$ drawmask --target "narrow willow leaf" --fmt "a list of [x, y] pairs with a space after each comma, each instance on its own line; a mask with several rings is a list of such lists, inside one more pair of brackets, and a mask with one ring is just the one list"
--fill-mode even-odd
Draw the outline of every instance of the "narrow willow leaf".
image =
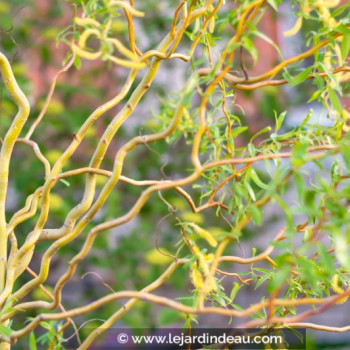
[[307, 102], [309, 103], [313, 101], [319, 97], [322, 93], [322, 91], [320, 90], [316, 90]]
[[294, 175], [295, 182], [297, 190], [297, 192], [299, 200], [300, 200], [304, 197], [305, 189], [305, 181], [301, 175], [299, 173], [295, 172]]
[[76, 69], [80, 70], [81, 66], [81, 59], [77, 54], [74, 60], [74, 65]]
[[343, 60], [345, 60], [348, 56], [350, 49], [350, 34], [344, 34], [343, 37], [341, 45], [341, 55]]
[[306, 229], [304, 232], [303, 238], [303, 242], [307, 242], [311, 240], [310, 239], [313, 237], [313, 233], [311, 229]]
[[246, 126], [241, 126], [243, 127], [239, 127], [232, 129], [231, 134], [233, 138], [237, 137], [240, 134], [247, 130], [249, 128]]
[[35, 336], [34, 332], [32, 332], [30, 333], [29, 344], [29, 349], [32, 350], [37, 350], [37, 348]]
[[339, 180], [341, 175], [338, 161], [335, 159], [331, 167], [331, 178], [333, 183], [337, 183]]
[[[334, 75], [326, 65], [322, 62], [317, 62], [317, 66], [319, 70], [320, 69], [321, 72], [325, 72], [327, 75], [327, 76], [334, 85], [339, 92], [340, 90], [340, 88], [338, 83]], [[319, 80], [323, 82], [324, 81], [323, 79], [319, 77], [320, 78]], [[315, 77], [316, 78], [317, 74]]]
[[304, 70], [299, 74], [293, 78], [289, 84], [289, 85], [293, 87], [294, 86], [298, 85], [304, 81], [305, 81], [308, 76], [312, 70], [313, 69], [312, 65]]
[[275, 124], [276, 122], [275, 130], [276, 134], [278, 130], [279, 130], [283, 123], [285, 119], [287, 112], [288, 111], [285, 111], [281, 113], [277, 116], [276, 110], [275, 112], [274, 110], [275, 116]]
[[289, 206], [276, 194], [274, 196], [275, 200], [276, 200], [283, 210], [286, 216], [288, 227], [293, 227], [293, 215], [291, 210]]
[[250, 214], [251, 212], [252, 219], [255, 225], [260, 226], [262, 222], [263, 218], [263, 215], [261, 210], [254, 205], [251, 205], [249, 208]]
[[263, 134], [271, 131], [271, 127], [269, 126], [265, 127], [265, 128], [261, 130], [252, 137], [250, 141], [251, 142], [256, 138], [261, 135]]
[[6, 326], [2, 325], [0, 325], [0, 333], [6, 336], [10, 336], [13, 330]]
[[308, 160], [307, 153], [308, 143], [299, 141], [295, 143], [292, 150], [291, 162], [294, 166], [298, 167], [302, 165]]
[[196, 260], [197, 262], [198, 257], [194, 255], [194, 256], [191, 257], [188, 262], [186, 262], [183, 266], [183, 267], [185, 270], [189, 268]]
[[277, 12], [278, 12], [278, 4], [281, 3], [281, 0], [268, 0], [269, 5]]
[[254, 43], [247, 37], [245, 37], [243, 41], [243, 45], [244, 47], [252, 57], [253, 59], [254, 64], [256, 64], [258, 59], [258, 51]]
[[283, 56], [281, 51], [278, 45], [275, 44], [268, 36], [263, 33], [258, 31], [259, 30], [254, 30], [253, 29], [252, 34], [257, 36], [268, 43], [273, 46], [281, 58], [282, 60], [283, 58]]
[[334, 18], [340, 15], [349, 7], [350, 7], [350, 2], [346, 2], [345, 4], [335, 9], [332, 13], [332, 17]]
[[256, 152], [254, 145], [251, 143], [250, 142], [247, 146], [250, 156], [253, 157], [255, 156]]
[[230, 298], [231, 302], [233, 302], [238, 292], [241, 287], [241, 285], [236, 282], [235, 282], [230, 294]]
[[341, 150], [342, 156], [344, 160], [347, 170], [350, 171], [350, 145], [348, 144], [342, 143], [341, 146]]
[[300, 125], [298, 129], [300, 130], [305, 127], [311, 118], [313, 114], [313, 111], [314, 110], [310, 109], [307, 115]]
[[290, 266], [286, 265], [274, 275], [272, 281], [269, 282], [267, 286], [267, 291], [271, 293], [272, 292], [279, 288], [286, 280], [290, 273]]
[[250, 176], [254, 183], [259, 187], [266, 190], [269, 189], [269, 186], [262, 182], [256, 172], [252, 167], [250, 170]]
[[350, 268], [350, 256], [348, 250], [348, 246], [346, 238], [341, 232], [337, 232], [334, 236], [335, 246], [335, 250], [336, 256], [343, 268], [347, 270]]
[[335, 269], [332, 257], [330, 256], [325, 247], [321, 244], [319, 244], [317, 249], [319, 256], [321, 262], [324, 267], [329, 274], [330, 275], [335, 275], [336, 271], [336, 269]]
[[289, 73], [287, 70], [283, 72], [282, 75], [285, 80], [288, 80], [286, 81], [290, 84], [293, 79], [293, 78]]
[[341, 113], [342, 111], [342, 107], [338, 97], [335, 91], [329, 86], [328, 87], [328, 95], [331, 102], [333, 106], [336, 110], [337, 112]]
[[245, 183], [245, 185], [253, 201], [256, 201], [256, 197], [254, 192], [251, 186], [247, 180]]
[[256, 290], [261, 285], [267, 280], [273, 276], [273, 273], [272, 272], [268, 272], [264, 274], [258, 281], [254, 289]]
[[69, 187], [70, 185], [70, 183], [64, 179], [60, 179], [59, 181], [63, 183], [65, 186]]

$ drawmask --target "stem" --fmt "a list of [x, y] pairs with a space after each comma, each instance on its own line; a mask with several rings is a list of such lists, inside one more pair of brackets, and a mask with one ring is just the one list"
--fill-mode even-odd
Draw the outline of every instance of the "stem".
[[[0, 69], [4, 83], [10, 96], [18, 107], [18, 112], [5, 136], [0, 153], [0, 290], [1, 292], [4, 288], [6, 276], [7, 254], [7, 228], [5, 212], [5, 204], [8, 185], [8, 179], [10, 159], [14, 145], [29, 115], [29, 102], [19, 87], [14, 76], [9, 62], [5, 56], [0, 52]], [[10, 349], [10, 344], [6, 343], [0, 343], [0, 350]]]

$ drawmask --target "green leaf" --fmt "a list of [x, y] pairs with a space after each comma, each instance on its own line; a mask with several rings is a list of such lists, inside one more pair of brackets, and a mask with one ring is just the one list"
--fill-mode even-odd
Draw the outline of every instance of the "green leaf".
[[293, 78], [289, 73], [287, 70], [282, 73], [282, 77], [286, 80], [287, 80], [288, 83], [292, 83], [291, 82]]
[[233, 302], [238, 292], [241, 287], [241, 285], [236, 282], [235, 282], [232, 289], [230, 294], [230, 298], [231, 302]]
[[81, 66], [81, 59], [77, 54], [74, 60], [74, 65], [76, 68], [76, 69], [80, 70]]
[[274, 275], [272, 280], [268, 283], [267, 287], [267, 291], [271, 293], [272, 292], [276, 291], [276, 289], [277, 289], [282, 286], [282, 285], [286, 280], [289, 275], [290, 271], [290, 266], [286, 265]]
[[253, 59], [254, 64], [256, 64], [258, 59], [258, 51], [256, 47], [252, 41], [252, 40], [247, 37], [244, 37], [243, 40], [243, 45], [244, 47], [252, 57]]
[[[15, 311], [15, 310], [12, 306], [17, 300], [16, 298], [10, 297], [5, 303], [3, 307], [0, 312], [0, 316], [1, 316], [9, 312]], [[16, 311], [25, 311], [22, 309], [16, 309]]]
[[265, 128], [261, 130], [257, 133], [251, 138], [250, 143], [256, 138], [262, 134], [266, 133], [271, 131], [271, 127], [269, 126], [265, 127]]
[[341, 45], [341, 55], [343, 60], [345, 60], [348, 56], [350, 49], [350, 35], [346, 34], [342, 36], [343, 37]]
[[289, 84], [289, 85], [293, 87], [294, 86], [298, 85], [304, 81], [308, 76], [312, 70], [313, 69], [312, 65], [304, 70], [299, 74], [293, 78]]
[[340, 6], [333, 11], [332, 13], [332, 17], [334, 18], [338, 16], [344, 12], [349, 6], [350, 8], [350, 2], [346, 2], [344, 5]]
[[307, 229], [304, 231], [303, 238], [303, 242], [306, 242], [310, 241], [313, 236], [313, 233], [311, 229]]
[[281, 113], [277, 116], [276, 110], [275, 112], [274, 110], [275, 118], [275, 124], [276, 122], [275, 130], [276, 134], [278, 130], [279, 130], [283, 123], [287, 113], [287, 111], [285, 111]]
[[268, 0], [269, 5], [277, 12], [278, 12], [278, 4], [282, 3], [281, 2], [281, 0]]
[[350, 173], [350, 145], [345, 143], [342, 143], [341, 146], [341, 153], [347, 169]]
[[256, 201], [256, 197], [254, 192], [251, 186], [247, 180], [245, 183], [246, 188], [248, 191], [253, 201]]
[[335, 250], [336, 256], [342, 267], [349, 271], [350, 268], [350, 255], [348, 251], [348, 244], [346, 238], [342, 233], [343, 232], [337, 232], [334, 236], [335, 246]]
[[62, 64], [65, 65], [72, 56], [72, 51], [69, 51], [63, 60]]
[[0, 325], [0, 333], [1, 333], [6, 336], [10, 336], [13, 331], [13, 330], [6, 326], [2, 325]]
[[64, 179], [62, 179], [58, 180], [68, 187], [70, 187], [70, 183]]
[[239, 127], [232, 129], [231, 134], [232, 138], [234, 138], [238, 136], [240, 134], [247, 130], [249, 128], [246, 126], [241, 126], [243, 127]]
[[295, 172], [294, 175], [295, 182], [297, 190], [297, 192], [299, 200], [303, 198], [304, 197], [305, 187], [305, 181], [304, 179], [299, 173]]
[[322, 93], [325, 89], [325, 79], [324, 79], [318, 75], [315, 75], [313, 79], [313, 84], [317, 86], [318, 91], [320, 91]]
[[261, 225], [263, 219], [263, 215], [261, 210], [254, 205], [251, 205], [249, 208], [250, 214], [251, 212], [252, 219], [255, 225]]
[[319, 257], [323, 267], [324, 267], [330, 276], [332, 276], [336, 274], [336, 271], [334, 266], [332, 257], [328, 254], [326, 249], [325, 248], [322, 244], [319, 244], [318, 247], [317, 252], [318, 250]]
[[197, 256], [194, 255], [194, 257], [193, 255], [191, 259], [190, 257], [190, 260], [183, 265], [184, 270], [185, 269], [188, 269], [192, 264], [193, 263], [197, 260]]
[[290, 208], [276, 193], [274, 196], [275, 201], [276, 200], [283, 210], [286, 216], [288, 226], [291, 227], [293, 226], [293, 216]]
[[257, 36], [268, 43], [273, 46], [281, 58], [282, 60], [283, 58], [283, 56], [280, 49], [278, 45], [273, 42], [268, 36], [263, 33], [258, 31], [259, 30], [252, 30], [252, 34]]
[[214, 294], [209, 297], [214, 301], [215, 301], [221, 306], [226, 307], [226, 303], [225, 299], [220, 296]]
[[293, 147], [292, 151], [291, 162], [294, 166], [298, 167], [302, 165], [306, 162], [308, 158], [307, 153], [308, 144], [305, 142], [297, 141]]
[[332, 183], [337, 183], [339, 180], [341, 175], [338, 162], [337, 159], [335, 159], [331, 167], [331, 175]]
[[36, 340], [34, 332], [32, 332], [30, 333], [29, 342], [29, 349], [32, 350], [37, 350], [36, 341]]
[[252, 257], [255, 257], [257, 250], [254, 246], [252, 249]]
[[254, 145], [251, 143], [250, 142], [247, 146], [250, 156], [253, 157], [255, 156], [256, 152]]
[[187, 329], [191, 327], [191, 319], [192, 321], [191, 317], [188, 317], [183, 326], [182, 329]]
[[300, 125], [298, 129], [299, 130], [303, 129], [307, 124], [312, 116], [313, 112], [313, 111], [314, 110], [310, 109], [307, 115]]
[[269, 186], [262, 182], [258, 176], [256, 172], [252, 167], [250, 170], [250, 176], [254, 183], [259, 187], [266, 190], [269, 189]]
[[320, 90], [316, 90], [307, 102], [309, 103], [313, 101], [319, 97], [322, 93], [322, 91]]
[[342, 107], [338, 97], [335, 91], [329, 86], [328, 87], [328, 95], [331, 102], [333, 106], [336, 110], [337, 112], [341, 113], [342, 111]]
[[261, 277], [258, 281], [255, 287], [255, 290], [267, 280], [273, 276], [273, 273], [272, 272], [268, 272], [266, 273], [262, 276]]
[[232, 307], [237, 310], [242, 311], [244, 310], [243, 307], [239, 306], [241, 305], [236, 304], [232, 304]]
[[[325, 72], [330, 80], [336, 87], [339, 91], [339, 85], [334, 75], [329, 69], [323, 62], [317, 62], [317, 66], [319, 70], [320, 69], [321, 72]], [[323, 83], [324, 80], [316, 75], [315, 78], [315, 80], [317, 76]], [[319, 88], [320, 90], [320, 85]]]
[[306, 257], [301, 256], [296, 259], [297, 263], [298, 269], [300, 272], [300, 274], [304, 281], [308, 281], [306, 282], [312, 287], [314, 294], [315, 292], [319, 293], [321, 289], [318, 282], [319, 278], [317, 266], [312, 260], [306, 258]]

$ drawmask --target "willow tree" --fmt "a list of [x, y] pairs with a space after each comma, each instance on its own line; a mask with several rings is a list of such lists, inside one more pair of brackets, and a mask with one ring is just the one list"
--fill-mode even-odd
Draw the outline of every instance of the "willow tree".
[[[183, 0], [169, 5], [173, 12], [166, 34], [157, 47], [147, 48], [142, 30], [150, 8], [142, 12], [143, 2], [107, 0], [71, 0], [74, 6], [73, 23], [60, 37], [70, 49], [63, 67], [56, 75], [40, 113], [36, 116], [30, 115], [30, 104], [17, 82], [5, 53], [0, 53], [0, 66], [4, 86], [19, 109], [1, 141], [0, 166], [0, 258], [1, 349], [8, 349], [23, 337], [35, 348], [35, 331], [51, 322], [67, 321], [56, 332], [51, 345], [64, 346], [64, 331], [75, 317], [88, 314], [110, 302], [110, 317], [83, 339], [78, 349], [85, 349], [141, 300], [186, 314], [190, 322], [202, 314], [215, 314], [219, 317], [231, 316], [241, 320], [240, 327], [305, 327], [331, 332], [348, 331], [349, 325], [341, 328], [308, 322], [309, 318], [348, 300], [350, 259], [348, 253], [350, 226], [349, 214], [350, 188], [349, 178], [350, 162], [349, 113], [342, 104], [350, 72], [347, 60], [350, 44], [348, 4], [340, 5], [340, 0], [295, 1], [289, 11], [295, 15], [295, 26], [283, 34], [286, 42], [296, 35], [306, 48], [302, 53], [285, 58], [277, 45], [258, 27], [266, 13], [279, 15], [280, 0], [263, 1]], [[132, 220], [152, 197], [157, 195], [164, 199], [163, 204], [176, 219], [174, 225], [178, 233], [179, 245], [166, 255], [174, 260], [155, 281], [141, 290], [118, 290], [86, 305], [67, 310], [62, 305], [64, 287], [93, 248], [96, 237]], [[86, 61], [100, 60], [129, 72], [122, 88], [111, 100], [104, 102], [89, 114], [53, 165], [46, 159], [36, 141], [36, 127], [43, 124], [59, 76]], [[271, 110], [274, 122], [249, 139], [243, 136], [248, 132], [240, 117], [248, 103], [255, 101], [246, 97], [237, 109], [237, 98], [246, 92], [273, 88], [286, 90], [308, 86], [303, 104], [318, 101], [329, 123], [320, 123], [312, 110], [303, 117], [304, 121], [293, 128], [284, 127], [289, 111], [281, 113]], [[159, 113], [152, 133], [136, 135], [117, 149], [112, 169], [100, 168], [108, 147], [128, 118], [133, 118], [143, 96], [152, 93], [152, 85], [165, 61], [180, 60], [187, 69], [187, 81], [179, 91], [167, 90], [168, 99]], [[128, 162], [128, 154], [139, 146], [166, 141], [171, 144], [184, 138], [183, 151], [190, 154], [181, 176], [164, 178], [159, 168], [158, 178], [137, 180], [123, 175], [124, 164]], [[26, 198], [25, 206], [10, 214], [6, 209], [11, 160], [18, 142], [27, 145], [43, 166], [42, 185]], [[230, 254], [247, 227], [261, 227], [269, 207], [281, 209], [283, 226], [262, 252], [258, 252], [252, 241], [250, 258]], [[59, 181], [79, 176], [81, 180], [80, 200], [72, 206], [61, 227], [47, 228], [52, 196]], [[116, 187], [118, 181], [142, 188], [136, 201], [122, 216], [94, 225], [92, 221]], [[121, 109], [106, 126], [86, 167], [67, 169], [67, 163], [98, 119], [116, 105]], [[206, 225], [182, 219], [177, 213], [177, 208], [163, 198], [162, 193], [175, 191], [194, 213], [205, 212], [207, 217], [216, 215], [222, 222], [221, 230], [211, 230]], [[49, 267], [52, 259], [62, 247], [72, 244], [77, 237], [84, 237], [78, 252], [69, 262], [50, 293], [45, 286], [49, 275], [56, 272]], [[185, 291], [192, 305], [160, 295], [156, 292], [179, 269], [190, 284]], [[264, 60], [264, 54], [255, 48], [256, 38], [262, 38], [277, 51], [278, 63], [255, 77], [248, 72], [254, 61]], [[244, 308], [234, 302], [248, 285], [264, 289], [261, 301]], [[128, 29], [125, 36], [115, 37], [110, 30], [114, 22], [122, 18]], [[31, 291], [41, 287], [52, 300], [31, 300]], [[18, 317], [34, 311], [38, 313], [25, 324], [18, 323]], [[29, 220], [34, 223], [30, 232], [21, 232], [20, 224]], [[107, 178], [101, 191], [96, 191], [96, 180], [99, 175]], [[38, 256], [41, 262], [37, 272], [28, 266]], [[124, 306], [114, 310], [114, 301], [124, 299]], [[290, 188], [297, 193], [291, 203], [287, 195]], [[223, 277], [232, 281], [230, 290], [223, 286]], [[29, 272], [31, 277], [19, 285], [20, 277]], [[23, 244], [18, 244], [18, 234], [25, 237]], [[37, 252], [44, 241], [46, 250]], [[236, 268], [239, 264], [247, 266], [246, 270]], [[229, 271], [222, 270], [223, 262]]]

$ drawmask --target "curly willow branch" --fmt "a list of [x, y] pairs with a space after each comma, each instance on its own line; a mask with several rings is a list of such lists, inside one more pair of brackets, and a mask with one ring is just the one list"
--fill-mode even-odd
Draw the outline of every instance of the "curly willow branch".
[[[136, 217], [153, 194], [161, 191], [174, 190], [183, 197], [194, 213], [214, 207], [232, 212], [225, 204], [213, 200], [216, 195], [230, 180], [243, 181], [256, 162], [276, 160], [293, 157], [292, 152], [261, 153], [254, 156], [236, 155], [227, 142], [227, 158], [204, 162], [200, 158], [203, 137], [207, 134], [212, 144], [216, 143], [209, 131], [208, 112], [210, 97], [218, 86], [223, 96], [222, 111], [227, 121], [229, 138], [232, 138], [231, 121], [226, 102], [226, 86], [239, 90], [253, 90], [267, 86], [283, 85], [288, 82], [284, 79], [269, 80], [287, 66], [309, 57], [343, 35], [337, 32], [331, 39], [326, 39], [299, 55], [283, 60], [272, 68], [259, 76], [249, 77], [241, 63], [245, 78], [230, 74], [237, 48], [242, 48], [241, 43], [245, 33], [258, 17], [265, 0], [258, 0], [243, 4], [233, 35], [223, 49], [217, 63], [213, 62], [208, 37], [203, 37], [214, 21], [224, 1], [181, 1], [175, 9], [169, 32], [156, 48], [142, 53], [136, 45], [133, 17], [143, 17], [144, 13], [135, 9], [132, 2], [108, 1], [108, 8], [123, 10], [128, 26], [128, 36], [129, 48], [117, 39], [108, 37], [111, 20], [105, 26], [92, 18], [75, 18], [75, 23], [82, 30], [77, 43], [71, 42], [73, 55], [66, 65], [55, 75], [42, 110], [32, 124], [24, 138], [18, 138], [29, 115], [29, 103], [17, 84], [8, 61], [0, 52], [0, 69], [7, 91], [18, 107], [18, 111], [1, 145], [0, 164], [0, 305], [11, 305], [10, 311], [1, 312], [0, 321], [4, 326], [20, 312], [40, 309], [41, 313], [20, 329], [14, 331], [9, 335], [0, 334], [0, 349], [7, 349], [20, 338], [35, 330], [43, 321], [56, 320], [66, 320], [65, 328], [72, 322], [72, 318], [89, 313], [116, 300], [127, 299], [124, 305], [116, 311], [84, 340], [78, 349], [88, 349], [95, 339], [109, 328], [140, 300], [168, 307], [186, 314], [214, 314], [230, 317], [246, 318], [259, 311], [268, 309], [266, 318], [248, 322], [242, 326], [287, 325], [291, 327], [303, 327], [336, 332], [348, 331], [349, 327], [327, 327], [301, 321], [323, 312], [350, 295], [350, 290], [340, 290], [339, 295], [316, 298], [285, 299], [279, 297], [280, 288], [270, 295], [269, 300], [263, 300], [240, 311], [228, 308], [206, 306], [208, 292], [216, 274], [234, 277], [242, 284], [248, 284], [252, 279], [243, 280], [237, 272], [230, 273], [219, 269], [221, 262], [246, 265], [264, 261], [274, 268], [278, 267], [272, 255], [276, 243], [286, 238], [286, 227], [281, 230], [263, 252], [250, 258], [224, 255], [226, 248], [234, 238], [228, 235], [217, 245], [215, 254], [203, 255], [183, 232], [187, 245], [201, 264], [206, 267], [202, 285], [198, 290], [197, 306], [189, 307], [170, 299], [150, 293], [166, 282], [178, 267], [190, 262], [192, 259], [177, 259], [153, 282], [139, 291], [124, 291], [114, 292], [86, 305], [66, 311], [62, 305], [62, 291], [69, 280], [73, 277], [79, 263], [85, 259], [91, 250], [97, 236], [102, 232], [124, 224]], [[138, 181], [122, 175], [125, 160], [128, 154], [138, 146], [164, 140], [178, 130], [183, 115], [189, 114], [181, 99], [176, 107], [169, 125], [162, 131], [132, 138], [116, 151], [112, 171], [100, 169], [108, 148], [121, 126], [134, 112], [140, 101], [150, 88], [163, 60], [179, 59], [187, 63], [193, 56], [197, 46], [202, 40], [205, 44], [209, 58], [210, 68], [199, 69], [196, 74], [212, 78], [202, 92], [199, 88], [199, 125], [194, 135], [191, 156], [193, 171], [188, 176], [174, 180], [144, 180]], [[102, 58], [129, 69], [129, 74], [121, 90], [110, 100], [95, 109], [87, 118], [65, 150], [52, 167], [40, 150], [38, 144], [31, 139], [36, 128], [42, 121], [53, 95], [57, 79], [73, 65], [76, 56], [90, 60]], [[71, 259], [66, 270], [59, 278], [52, 294], [44, 285], [49, 275], [51, 261], [57, 251], [77, 238], [89, 225], [119, 181], [145, 188], [131, 207], [124, 215], [92, 227], [86, 236], [79, 252]], [[7, 225], [5, 214], [5, 203], [8, 184], [9, 168], [13, 148], [16, 143], [23, 143], [31, 147], [36, 157], [44, 165], [45, 182], [27, 197], [23, 208], [15, 212]], [[59, 180], [85, 174], [85, 187], [80, 201], [69, 211], [61, 227], [46, 229], [50, 207], [50, 193]], [[125, 100], [125, 104], [109, 123], [98, 142], [88, 166], [63, 172], [64, 167], [80, 145], [94, 123], [105, 113]], [[219, 171], [227, 165], [232, 167], [230, 175], [213, 186], [207, 202], [197, 207], [191, 196], [183, 187], [192, 184], [212, 168]], [[327, 140], [307, 149], [308, 160], [313, 161], [339, 152], [341, 147]], [[92, 35], [103, 41], [128, 59], [121, 59], [101, 51], [91, 52], [87, 47], [87, 41]], [[200, 27], [193, 37], [187, 55], [176, 52], [185, 33], [194, 21], [201, 22]], [[320, 307], [290, 317], [276, 317], [275, 306], [295, 307], [307, 305]], [[36, 216], [34, 229], [27, 235], [24, 243], [19, 248], [15, 232], [21, 223]], [[46, 240], [48, 247], [42, 255], [39, 274], [29, 268], [36, 245]], [[51, 301], [20, 301], [38, 286], [50, 297]], [[249, 214], [232, 225], [228, 222], [234, 231], [241, 232], [253, 216]], [[14, 289], [15, 281], [25, 270], [34, 278]], [[103, 175], [108, 179], [100, 192], [96, 195], [96, 175]], [[269, 193], [253, 203], [257, 209], [270, 201], [272, 197]], [[312, 72], [305, 79], [320, 77], [327, 79], [328, 74]], [[348, 66], [338, 68], [331, 70], [332, 74], [349, 72]], [[143, 79], [136, 79], [141, 69], [145, 69]], [[306, 229], [307, 222], [296, 229], [298, 233]], [[290, 270], [293, 279], [300, 275], [299, 271]], [[284, 183], [292, 176], [289, 171], [280, 183]], [[7, 252], [8, 240], [12, 251]], [[46, 312], [59, 308], [60, 312]]]
[[[57, 241], [45, 252], [38, 277], [29, 282], [12, 295], [14, 299], [20, 299], [30, 292], [34, 288], [45, 281], [48, 275], [50, 261], [52, 257], [59, 248], [67, 244], [80, 234], [104, 203], [109, 194], [119, 179], [122, 168], [123, 161], [128, 151], [132, 149], [138, 144], [145, 143], [143, 138], [137, 139], [126, 145], [117, 155], [113, 171], [113, 175], [108, 181], [102, 190], [98, 198], [88, 211], [86, 211], [90, 206], [94, 195], [95, 181], [96, 175], [92, 174], [88, 175], [85, 192], [82, 202], [68, 214], [65, 224], [62, 229], [58, 229], [54, 237]], [[56, 163], [53, 168], [50, 175], [43, 186], [42, 195], [42, 206], [40, 215], [34, 230], [28, 237], [25, 243], [19, 250], [15, 257], [9, 263], [6, 286], [3, 292], [0, 296], [0, 302], [4, 302], [11, 292], [15, 276], [15, 270], [24, 269], [30, 260], [36, 242], [40, 237], [44, 225], [47, 219], [49, 206], [49, 192], [52, 186], [52, 182], [56, 179], [59, 171], [66, 160], [76, 148], [80, 138], [79, 131], [72, 144]], [[130, 115], [143, 95], [148, 89], [158, 69], [161, 62], [160, 58], [154, 58], [148, 72], [133, 93], [125, 106], [112, 121], [106, 130], [97, 147], [91, 162], [90, 166], [95, 168], [99, 167], [108, 146], [112, 138], [126, 118]], [[182, 34], [188, 25], [205, 11], [206, 7], [193, 12], [189, 11], [188, 16], [183, 23], [179, 23], [177, 30]], [[165, 51], [174, 41], [169, 33], [160, 45], [160, 51]], [[84, 216], [74, 228], [74, 222], [85, 212]], [[208, 7], [212, 1], [207, 1]], [[178, 43], [178, 36], [175, 42]], [[22, 269], [20, 266], [24, 262]]]

